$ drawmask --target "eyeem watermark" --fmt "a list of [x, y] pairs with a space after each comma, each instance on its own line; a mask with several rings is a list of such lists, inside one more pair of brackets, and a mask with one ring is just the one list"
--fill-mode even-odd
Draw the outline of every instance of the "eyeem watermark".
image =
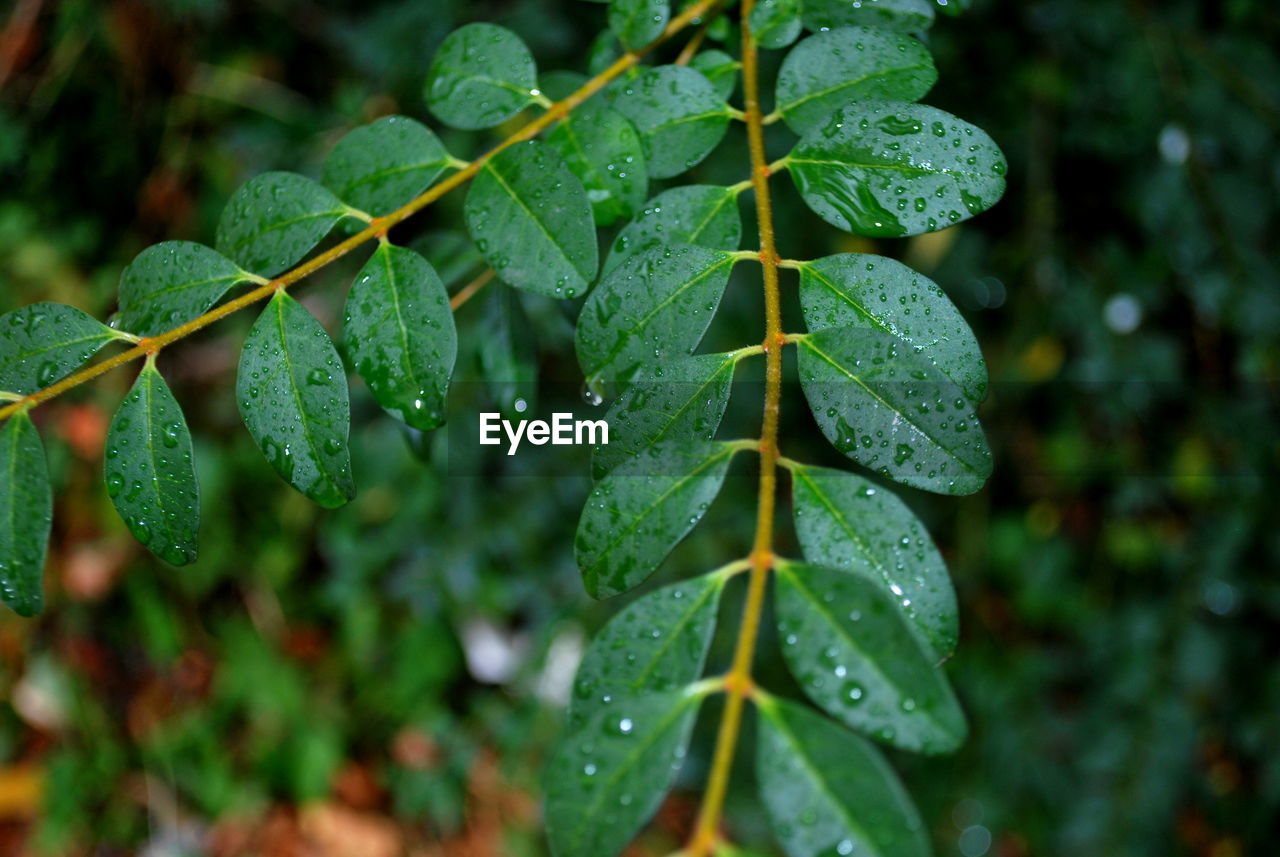
[[609, 427], [605, 420], [577, 420], [572, 413], [558, 412], [553, 414], [551, 422], [540, 420], [521, 420], [513, 425], [512, 421], [502, 419], [501, 414], [494, 412], [481, 412], [479, 416], [479, 444], [484, 445], [502, 445], [504, 434], [508, 445], [507, 455], [514, 456], [522, 440], [535, 445], [607, 445], [609, 441]]

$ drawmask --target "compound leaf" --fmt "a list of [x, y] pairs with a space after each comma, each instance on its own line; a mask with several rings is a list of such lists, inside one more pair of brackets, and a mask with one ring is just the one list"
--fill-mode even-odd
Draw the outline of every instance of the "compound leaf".
[[757, 744], [757, 765], [760, 793], [774, 832], [789, 857], [854, 854], [870, 857], [928, 857], [931, 853], [926, 829], [910, 797], [892, 769], [874, 747], [841, 726], [804, 707], [784, 700], [762, 695], [758, 704], [760, 714]]
[[648, 45], [660, 36], [665, 28], [670, 14], [670, 3], [666, 0], [612, 0], [608, 12], [608, 24], [610, 29], [627, 49], [637, 49]]
[[868, 25], [906, 32], [918, 32], [928, 29], [935, 19], [935, 3], [931, 0], [865, 0], [856, 4], [850, 0], [803, 0], [803, 17], [805, 26], [812, 30], [826, 30], [844, 26]]
[[592, 207], [595, 222], [600, 226], [610, 225], [621, 218], [633, 216], [644, 201], [648, 188], [648, 177], [641, 140], [633, 124], [625, 117], [601, 101], [589, 101], [580, 105], [553, 128], [546, 142], [558, 152], [567, 167], [581, 182]]
[[896, 260], [868, 254], [841, 254], [799, 264], [800, 298], [806, 325], [812, 330], [845, 326], [879, 329], [903, 340], [964, 389], [966, 396], [977, 403], [984, 399], [987, 391], [987, 370], [979, 345], [968, 324], [944, 292], [932, 281]]
[[345, 372], [334, 345], [316, 318], [285, 292], [279, 290], [253, 325], [244, 345], [237, 376], [237, 396], [243, 420], [268, 461], [283, 479], [320, 505], [331, 509], [342, 505], [354, 496], [348, 441], [350, 419], [349, 394]]
[[985, 132], [937, 108], [901, 102], [868, 100], [851, 104], [831, 115], [825, 124], [806, 133], [787, 159], [793, 179], [807, 205], [827, 222], [844, 230], [871, 237], [898, 237], [943, 229], [987, 209], [1003, 195], [1005, 184], [1006, 163], [999, 149]]
[[736, 87], [741, 62], [723, 51], [713, 49], [699, 52], [689, 63], [690, 67], [702, 73], [712, 84], [714, 89], [721, 99], [726, 100], [732, 95]]
[[944, 561], [925, 528], [911, 511], [895, 494], [857, 475], [833, 469], [800, 465], [791, 468], [795, 528], [806, 559], [813, 565], [864, 572], [871, 579], [878, 580], [897, 602], [931, 649], [935, 661], [940, 661], [953, 653], [959, 635], [956, 598]]
[[43, 302], [25, 306], [0, 315], [0, 391], [26, 395], [51, 385], [82, 365], [107, 344], [119, 336], [115, 331], [76, 308], [62, 304]]
[[322, 183], [348, 205], [375, 216], [386, 215], [411, 201], [431, 186], [449, 164], [449, 155], [436, 135], [421, 123], [405, 116], [388, 116], [350, 131], [338, 142], [325, 160], [322, 171]]
[[228, 258], [208, 247], [190, 241], [167, 241], [146, 248], [124, 269], [119, 290], [119, 324], [122, 329], [142, 337], [154, 336], [172, 329], [208, 311], [234, 286], [252, 277]]
[[603, 273], [608, 274], [629, 258], [654, 247], [679, 243], [687, 243], [719, 250], [734, 251], [740, 248], [742, 233], [742, 219], [737, 203], [738, 193], [737, 188], [705, 185], [688, 185], [663, 191], [645, 204], [640, 214], [620, 231], [603, 266]]
[[44, 449], [37, 430], [27, 414], [19, 411], [0, 427], [0, 598], [21, 616], [34, 616], [43, 608], [42, 578], [52, 519], [52, 492]]
[[575, 540], [575, 554], [589, 594], [599, 599], [623, 593], [648, 578], [700, 519], [719, 491], [737, 447], [722, 443], [686, 440], [653, 447], [621, 465], [595, 485], [580, 519]]
[[807, 401], [823, 433], [839, 451], [888, 478], [929, 491], [962, 495], [979, 490], [992, 470], [991, 455], [971, 404], [958, 386], [898, 338], [878, 330], [846, 327], [825, 329], [799, 339], [798, 370]]
[[665, 65], [647, 70], [624, 87], [614, 102], [615, 107], [631, 120], [640, 132], [650, 177], [667, 178], [679, 175], [703, 160], [719, 143], [725, 134], [730, 116], [728, 108], [710, 81], [699, 72], [686, 66]]
[[752, 10], [749, 20], [751, 30], [760, 46], [767, 49], [777, 49], [785, 47], [795, 41], [803, 28], [801, 17], [801, 0], [758, 0]]
[[937, 80], [937, 72], [929, 52], [921, 42], [908, 35], [872, 27], [844, 27], [812, 35], [795, 47], [783, 62], [776, 84], [776, 110], [791, 129], [803, 135], [824, 124], [834, 112], [854, 101], [869, 99], [892, 99], [908, 102], [917, 101], [929, 91]]
[[427, 432], [444, 423], [446, 398], [457, 353], [456, 328], [446, 289], [432, 266], [417, 252], [384, 243], [374, 252], [353, 283], [345, 305], [344, 340], [357, 372], [366, 381], [375, 399], [391, 415], [414, 428]]
[[194, 467], [191, 437], [181, 408], [158, 370], [148, 361], [114, 415], [106, 438], [104, 471], [108, 496], [136, 539], [163, 560], [179, 567], [197, 559], [200, 516], [199, 487]]
[[601, 709], [582, 726], [566, 735], [548, 763], [546, 774], [546, 824], [548, 837], [554, 857], [615, 857], [659, 806], [682, 763], [696, 716], [705, 693], [692, 688], [631, 699], [625, 707]]
[[217, 228], [216, 246], [218, 251], [253, 273], [268, 277], [278, 274], [299, 261], [317, 245], [348, 212], [346, 206], [321, 184], [298, 174], [286, 172], [270, 172], [255, 176], [235, 191], [223, 212]]
[[559, 298], [571, 298], [585, 293], [598, 269], [598, 250], [590, 203], [581, 183], [551, 148], [535, 140], [505, 149], [487, 161], [475, 179], [466, 200], [465, 215], [469, 231], [486, 260], [506, 283], [532, 292]]
[[649, 592], [614, 616], [593, 639], [577, 671], [568, 717], [570, 729], [578, 729], [600, 711], [625, 711], [633, 699], [690, 685], [700, 677], [714, 630], [726, 575], [714, 573]]
[[425, 85], [425, 98], [430, 109], [441, 121], [453, 127], [470, 130], [493, 127], [517, 114], [535, 100], [536, 68], [533, 57], [519, 36], [505, 28], [487, 23], [472, 23], [459, 28], [446, 37], [434, 57]]
[[807, 695], [830, 714], [856, 729], [899, 748], [915, 752], [948, 753], [960, 745], [968, 731], [965, 718], [942, 672], [936, 667], [894, 600], [885, 592], [881, 584], [853, 571], [830, 569], [819, 566], [779, 562], [776, 599], [778, 629], [787, 665]]
[[656, 247], [631, 258], [606, 277], [590, 295], [579, 318], [576, 334], [577, 355], [590, 383], [630, 380], [641, 366], [692, 353], [710, 324], [728, 281], [735, 258], [731, 253], [688, 245]]
[[738, 357], [733, 352], [686, 357], [669, 361], [641, 373], [610, 408], [605, 418], [610, 428], [609, 443], [595, 447], [593, 453], [593, 470], [598, 479], [624, 461], [659, 443], [686, 438], [712, 440], [726, 410]]

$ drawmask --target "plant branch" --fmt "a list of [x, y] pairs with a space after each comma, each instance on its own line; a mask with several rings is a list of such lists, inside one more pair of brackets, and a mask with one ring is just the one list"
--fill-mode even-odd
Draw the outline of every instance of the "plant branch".
[[742, 69], [746, 122], [757, 216], [765, 302], [766, 329], [762, 347], [766, 356], [766, 383], [761, 436], [758, 448], [760, 456], [759, 498], [746, 601], [731, 668], [725, 679], [726, 699], [706, 793], [687, 852], [690, 857], [710, 855], [715, 847], [746, 698], [755, 691], [752, 668], [769, 574], [775, 563], [773, 550], [778, 460], [778, 429], [781, 397], [783, 333], [778, 275], [779, 256], [776, 250], [769, 185], [770, 168], [764, 149], [764, 118], [760, 107], [757, 45], [749, 23], [754, 0], [743, 0], [741, 7], [742, 35]]
[[450, 298], [450, 309], [456, 311], [489, 283], [495, 276], [495, 272], [492, 268], [488, 268], [464, 286]]
[[718, 7], [723, 0], [699, 0], [669, 22], [663, 33], [649, 45], [624, 53], [609, 66], [564, 99], [551, 105], [546, 111], [484, 154], [469, 162], [457, 164], [457, 171], [396, 211], [373, 219], [367, 228], [268, 282], [172, 330], [142, 340], [134, 347], [76, 372], [60, 381], [0, 408], [0, 422], [21, 410], [30, 409], [132, 361], [153, 353], [281, 290], [323, 268], [365, 243], [385, 236], [387, 231], [474, 178], [496, 154], [519, 143], [532, 139], [639, 62], [642, 56]]

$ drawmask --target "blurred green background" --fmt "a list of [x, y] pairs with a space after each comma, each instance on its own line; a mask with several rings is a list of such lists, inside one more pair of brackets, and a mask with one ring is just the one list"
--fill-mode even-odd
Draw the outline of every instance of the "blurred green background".
[[[996, 476], [980, 495], [958, 500], [900, 491], [925, 519], [951, 565], [963, 612], [961, 646], [948, 670], [974, 727], [968, 746], [951, 759], [895, 758], [933, 831], [938, 855], [1271, 855], [1280, 821], [1280, 527], [1277, 508], [1280, 246], [1280, 12], [1251, 0], [976, 0], [928, 34], [942, 77], [927, 101], [987, 129], [1010, 157], [1009, 195], [993, 212], [937, 235], [875, 245], [838, 236], [805, 210], [785, 180], [777, 182], [782, 254], [801, 258], [854, 249], [896, 255], [936, 279], [971, 319], [992, 369], [993, 391], [981, 414], [997, 456]], [[569, 545], [588, 482], [582, 456], [510, 460], [435, 436], [410, 439], [354, 389], [358, 499], [341, 512], [320, 512], [275, 478], [240, 425], [229, 386], [248, 318], [235, 318], [161, 356], [195, 433], [205, 508], [201, 562], [176, 571], [134, 546], [101, 487], [100, 453], [108, 415], [132, 379], [128, 369], [37, 411], [60, 489], [45, 614], [34, 621], [0, 614], [0, 855], [541, 855], [539, 774], [581, 644], [619, 605], [592, 603], [583, 593]], [[0, 19], [0, 312], [34, 300], [61, 300], [107, 317], [121, 268], [147, 244], [173, 237], [209, 241], [221, 206], [240, 181], [269, 168], [314, 173], [327, 150], [348, 128], [395, 111], [427, 119], [419, 91], [433, 48], [454, 25], [483, 18], [514, 28], [533, 48], [542, 69], [582, 69], [604, 7], [570, 0], [11, 0]], [[489, 287], [459, 312], [462, 381], [454, 398], [452, 419], [525, 396], [541, 415], [575, 396], [580, 378], [571, 350], [573, 308]], [[655, 583], [711, 568], [746, 551], [755, 487], [745, 467]], [[455, 288], [480, 268], [458, 236], [460, 193], [396, 232], [428, 250]], [[667, 854], [688, 828], [706, 765], [712, 709], [675, 792], [630, 856]], [[732, 287], [712, 340], [738, 345], [760, 336], [759, 290], [746, 269]], [[732, 835], [756, 853], [770, 854], [743, 755], [730, 805]], [[784, 447], [789, 456], [834, 462], [793, 389], [785, 402]], [[321, 272], [299, 292], [330, 323], [359, 257]], [[738, 182], [747, 170], [740, 128], [693, 176], [700, 182]], [[758, 395], [746, 370], [725, 434], [754, 431]], [[739, 605], [729, 597], [711, 668], [726, 661]], [[789, 688], [768, 636], [760, 660], [766, 686]], [[444, 141], [462, 157], [481, 151], [488, 138], [448, 131]]]

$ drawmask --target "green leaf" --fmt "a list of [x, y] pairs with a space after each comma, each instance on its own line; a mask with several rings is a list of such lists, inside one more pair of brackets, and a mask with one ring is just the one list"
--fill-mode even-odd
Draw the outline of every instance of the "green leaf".
[[232, 195], [218, 223], [216, 245], [218, 251], [253, 273], [269, 278], [281, 273], [305, 257], [347, 213], [346, 206], [319, 183], [298, 174], [286, 172], [268, 172], [255, 177], [244, 184]]
[[670, 3], [666, 0], [612, 0], [608, 10], [608, 24], [611, 31], [616, 34], [623, 46], [629, 49], [639, 49], [651, 43], [661, 35], [666, 26], [670, 13]]
[[350, 417], [348, 387], [344, 369], [334, 345], [316, 318], [283, 290], [277, 293], [251, 328], [241, 356], [237, 380], [237, 397], [244, 422], [268, 461], [284, 480], [326, 509], [341, 506], [354, 496], [348, 445]]
[[619, 93], [614, 103], [616, 108], [631, 120], [640, 132], [650, 177], [667, 178], [679, 175], [703, 160], [719, 143], [725, 134], [730, 116], [728, 108], [709, 80], [699, 72], [686, 66], [665, 65], [645, 71]]
[[505, 288], [492, 288], [479, 334], [478, 353], [482, 375], [500, 411], [509, 419], [520, 419], [535, 411], [538, 388], [537, 348], [532, 333], [532, 326], [516, 291]]
[[592, 207], [595, 222], [600, 226], [610, 225], [619, 219], [633, 216], [643, 203], [648, 190], [648, 179], [642, 144], [638, 133], [631, 121], [599, 100], [582, 103], [551, 130], [546, 141], [561, 157], [568, 168], [581, 182]]
[[966, 494], [979, 490], [992, 470], [991, 455], [972, 406], [961, 390], [926, 358], [918, 355], [898, 338], [877, 330], [845, 327], [825, 329], [799, 339], [798, 370], [808, 403], [822, 431], [839, 451], [890, 479], [937, 493]]
[[631, 700], [625, 708], [610, 708], [597, 712], [584, 726], [565, 735], [546, 768], [546, 803], [545, 824], [554, 857], [615, 857], [658, 808], [682, 764], [696, 716], [705, 692], [689, 688]]
[[456, 128], [474, 130], [493, 127], [517, 114], [535, 101], [536, 69], [534, 59], [520, 37], [506, 28], [486, 23], [472, 23], [455, 30], [443, 42], [434, 57], [425, 85], [425, 97], [430, 110], [444, 123]]
[[18, 412], [0, 427], [0, 598], [21, 616], [32, 616], [40, 612], [43, 606], [42, 578], [52, 519], [52, 492], [44, 449], [37, 430], [26, 413]]
[[[540, 91], [547, 97], [553, 101], [563, 100], [587, 83], [589, 79], [587, 75], [577, 72], [565, 70], [553, 70], [539, 75], [538, 82]], [[590, 100], [578, 106], [580, 107], [594, 102]], [[571, 116], [578, 108], [568, 114]]]
[[374, 216], [386, 215], [411, 201], [432, 185], [450, 163], [449, 154], [435, 134], [421, 123], [405, 116], [388, 116], [353, 130], [339, 141], [325, 160], [322, 172], [322, 183], [348, 205]]
[[852, 727], [899, 748], [915, 752], [942, 753], [957, 749], [967, 734], [966, 720], [945, 678], [910, 627], [897, 604], [878, 583], [857, 572], [780, 561], [777, 570], [776, 612], [779, 632], [787, 665], [807, 695], [827, 712]]
[[599, 381], [629, 381], [641, 366], [693, 353], [710, 323], [724, 291], [735, 259], [733, 254], [691, 245], [656, 247], [629, 259], [605, 278], [590, 295], [580, 314], [576, 334], [577, 353], [585, 374], [594, 387]]
[[487, 161], [475, 179], [466, 200], [465, 215], [469, 231], [482, 253], [501, 279], [518, 288], [557, 298], [571, 298], [586, 292], [598, 269], [598, 250], [590, 203], [579, 179], [566, 167], [554, 150], [535, 140], [506, 149]]
[[192, 442], [182, 409], [157, 369], [148, 361], [117, 410], [110, 425], [105, 448], [105, 475], [108, 494], [119, 514], [138, 541], [165, 561], [180, 567], [195, 561], [197, 554], [200, 516], [199, 487], [193, 463]]
[[816, 34], [804, 40], [787, 55], [779, 73], [776, 89], [777, 110], [791, 129], [802, 136], [826, 123], [833, 113], [853, 102], [868, 99], [893, 99], [909, 102], [919, 101], [937, 81], [937, 73], [928, 50], [920, 41], [908, 35], [871, 27], [845, 27]]
[[787, 159], [794, 182], [808, 206], [829, 223], [853, 233], [873, 237], [897, 237], [944, 229], [990, 207], [1004, 194], [1006, 163], [1000, 151], [985, 132], [936, 108], [900, 102], [862, 101], [839, 110], [823, 125], [806, 134]]
[[961, 387], [972, 401], [981, 402], [987, 392], [987, 371], [983, 355], [970, 327], [944, 292], [932, 281], [896, 260], [868, 254], [837, 254], [800, 265], [800, 298], [805, 321], [810, 330], [848, 326], [881, 330], [903, 340]]
[[727, 100], [736, 89], [741, 62], [722, 51], [713, 49], [700, 52], [689, 62], [690, 67], [702, 73], [711, 83], [718, 96], [723, 100]]
[[826, 30], [844, 26], [867, 25], [907, 32], [919, 32], [927, 29], [933, 24], [935, 3], [931, 0], [863, 0], [857, 4], [850, 0], [804, 0], [804, 23], [810, 30]]
[[728, 405], [735, 367], [739, 358], [735, 352], [694, 356], [669, 361], [646, 369], [609, 409], [605, 418], [610, 428], [609, 443], [595, 447], [593, 454], [593, 470], [597, 478], [656, 444], [688, 438], [712, 440]]
[[44, 302], [33, 304], [0, 315], [0, 391], [24, 395], [30, 394], [53, 384], [84, 364], [105, 345], [118, 337], [117, 333], [78, 309], [62, 304]]
[[249, 280], [250, 276], [229, 259], [208, 247], [189, 241], [167, 241], [146, 248], [125, 268], [121, 280], [119, 298], [119, 324], [122, 329], [139, 336], [150, 337], [169, 331], [207, 312], [236, 284]]
[[647, 593], [613, 617], [591, 642], [578, 669], [569, 714], [570, 729], [580, 729], [599, 712], [625, 711], [634, 699], [687, 686], [700, 678], [713, 633], [726, 574], [712, 573]]
[[666, 190], [646, 203], [639, 216], [620, 231], [603, 266], [603, 273], [607, 275], [629, 258], [652, 248], [665, 245], [684, 243], [726, 251], [737, 251], [741, 245], [742, 221], [737, 202], [739, 192], [737, 188], [705, 185], [689, 185]]
[[750, 28], [760, 47], [768, 49], [777, 49], [785, 47], [795, 41], [803, 27], [801, 17], [801, 0], [758, 0], [752, 10], [749, 20]]
[[447, 394], [457, 353], [457, 334], [447, 292], [432, 266], [415, 251], [382, 243], [354, 280], [345, 305], [344, 340], [356, 370], [367, 383], [375, 399], [392, 416], [421, 431], [433, 430], [445, 421]]
[[799, 465], [791, 468], [795, 528], [806, 559], [813, 565], [864, 572], [868, 578], [880, 581], [929, 645], [935, 661], [941, 661], [953, 652], [958, 638], [958, 614], [955, 594], [944, 561], [925, 528], [911, 511], [895, 494], [857, 475], [833, 469]]
[[931, 853], [927, 831], [909, 795], [892, 769], [875, 748], [842, 727], [800, 705], [764, 695], [757, 701], [760, 713], [757, 743], [757, 766], [760, 794], [775, 834], [789, 857], [854, 854], [870, 857], [928, 857]]
[[589, 594], [598, 599], [626, 592], [650, 576], [674, 548], [700, 520], [719, 491], [737, 446], [705, 441], [685, 440], [654, 447], [622, 464], [597, 484], [586, 503], [575, 537], [575, 554]]

